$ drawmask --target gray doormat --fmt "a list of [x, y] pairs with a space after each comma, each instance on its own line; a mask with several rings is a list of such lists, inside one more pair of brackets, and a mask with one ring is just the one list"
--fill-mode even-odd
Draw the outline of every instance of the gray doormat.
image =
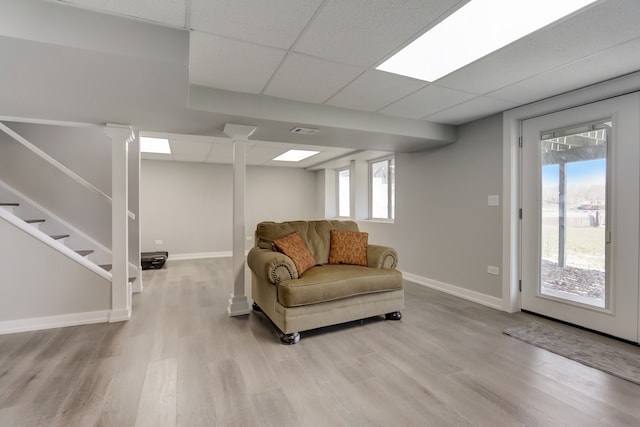
[[516, 327], [505, 330], [504, 333], [515, 338], [584, 364], [634, 383], [640, 385], [640, 353], [634, 353], [613, 347], [609, 345], [538, 323], [533, 323], [526, 326]]

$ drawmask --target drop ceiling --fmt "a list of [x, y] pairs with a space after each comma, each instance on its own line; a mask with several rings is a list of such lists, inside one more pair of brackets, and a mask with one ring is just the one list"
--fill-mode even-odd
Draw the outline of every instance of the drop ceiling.
[[[316, 165], [337, 159], [348, 160], [357, 154], [361, 155], [362, 151], [348, 148], [306, 145], [299, 145], [280, 142], [253, 140], [249, 140], [246, 146], [246, 164], [252, 166], [268, 166], [310, 168]], [[142, 158], [149, 160], [172, 160], [176, 161], [227, 164], [232, 164], [233, 150], [230, 138], [147, 132], [142, 132], [143, 136], [168, 138], [172, 154], [142, 153]], [[275, 161], [272, 159], [291, 149], [320, 151], [320, 153], [298, 162]], [[376, 152], [367, 150], [368, 158], [374, 158], [383, 156], [384, 152]]]
[[[278, 143], [350, 150], [416, 151], [455, 141], [455, 126], [542, 99], [640, 70], [640, 0], [601, 0], [556, 23], [550, 25], [432, 83], [374, 70], [376, 66], [468, 1], [458, 0], [158, 0], [152, 2], [132, 0], [4, 0], [4, 18], [0, 16], [0, 52], [13, 67], [0, 71], [0, 114], [77, 121], [129, 123], [148, 131], [173, 134], [174, 160], [211, 161], [216, 151], [216, 142], [208, 150], [182, 134], [221, 138], [224, 123], [256, 125], [255, 162], [268, 162]], [[294, 126], [319, 127], [318, 135], [293, 135], [289, 132]]]

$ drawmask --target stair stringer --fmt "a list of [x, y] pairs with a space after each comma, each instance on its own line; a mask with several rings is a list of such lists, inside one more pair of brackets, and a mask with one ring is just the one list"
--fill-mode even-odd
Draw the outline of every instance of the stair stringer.
[[20, 204], [18, 210], [27, 213], [32, 216], [38, 216], [38, 213], [44, 216], [46, 220], [46, 226], [52, 234], [71, 234], [70, 246], [74, 245], [80, 248], [89, 248], [95, 251], [90, 258], [97, 264], [103, 264], [111, 262], [112, 255], [111, 250], [90, 236], [58, 216], [46, 208], [14, 188], [0, 179], [0, 193], [10, 194], [17, 198]]
[[0, 256], [3, 266], [0, 270], [0, 334], [110, 321], [111, 314], [111, 274], [34, 228], [7, 211], [0, 209]]

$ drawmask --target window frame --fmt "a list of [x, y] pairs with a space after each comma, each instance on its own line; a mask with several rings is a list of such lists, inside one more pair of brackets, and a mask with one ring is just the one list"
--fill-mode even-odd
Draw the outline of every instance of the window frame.
[[[370, 160], [368, 162], [368, 182], [369, 192], [368, 196], [369, 202], [369, 210], [368, 214], [370, 220], [381, 221], [395, 221], [395, 156], [393, 155]], [[384, 162], [388, 162], [387, 168], [389, 172], [388, 173], [387, 202], [387, 217], [375, 217], [373, 214], [373, 168], [374, 164], [381, 163]]]
[[[335, 169], [336, 179], [336, 218], [351, 218], [351, 200], [352, 196], [351, 191], [351, 178], [352, 180], [351, 168], [349, 166], [338, 169]], [[349, 172], [348, 173], [349, 182], [346, 188], [348, 192], [348, 215], [341, 215], [340, 206], [341, 208], [340, 197], [340, 173], [345, 171]]]

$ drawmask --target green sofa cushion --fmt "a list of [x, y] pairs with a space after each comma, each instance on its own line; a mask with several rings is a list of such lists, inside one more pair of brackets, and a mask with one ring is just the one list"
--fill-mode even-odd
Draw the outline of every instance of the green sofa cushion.
[[401, 271], [393, 269], [379, 269], [368, 267], [352, 265], [323, 265], [314, 267], [308, 270], [299, 279], [285, 280], [278, 285], [278, 300], [284, 307], [293, 307], [335, 300], [358, 295], [402, 289], [403, 285]]
[[335, 229], [342, 230], [359, 231], [357, 223], [353, 221], [325, 220], [318, 220], [316, 221], [291, 221], [279, 223], [273, 222], [262, 222], [257, 225], [256, 234], [256, 243], [259, 247], [267, 249], [272, 249], [273, 242], [294, 232], [298, 232], [307, 245], [317, 264], [324, 264], [328, 263], [329, 252], [330, 248], [330, 230]]

